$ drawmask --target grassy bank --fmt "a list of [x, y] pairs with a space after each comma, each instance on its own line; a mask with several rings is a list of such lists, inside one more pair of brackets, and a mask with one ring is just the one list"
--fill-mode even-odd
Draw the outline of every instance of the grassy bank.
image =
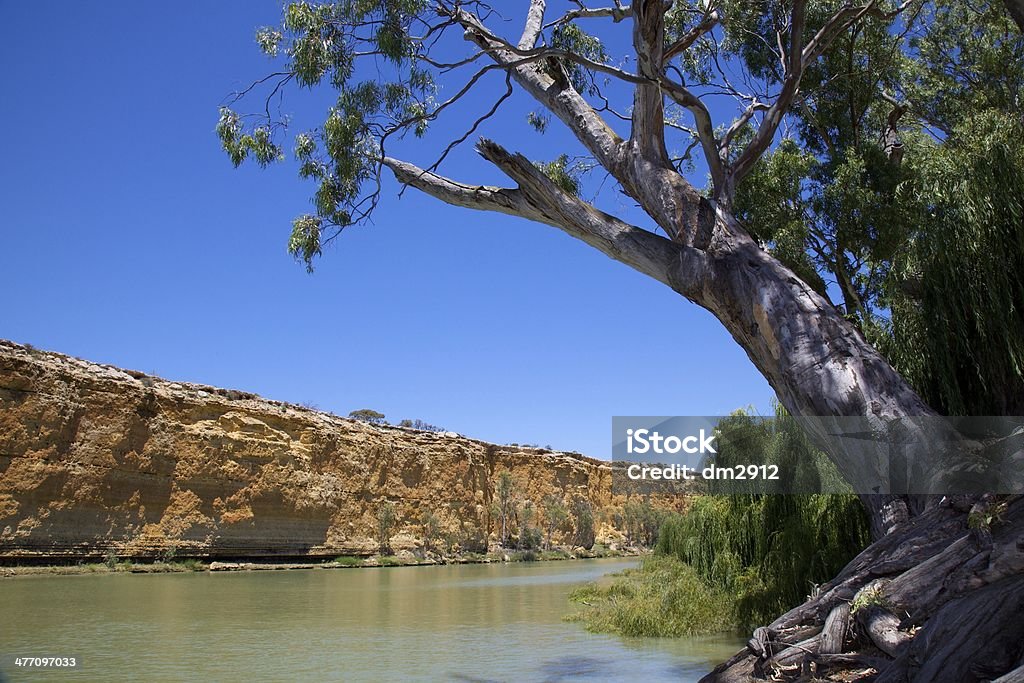
[[590, 631], [607, 632], [629, 637], [678, 637], [732, 630], [736, 625], [734, 601], [726, 593], [704, 583], [690, 566], [671, 556], [652, 556], [644, 559], [641, 567], [613, 575], [610, 581], [592, 583], [576, 589], [570, 594], [570, 600], [583, 605], [584, 609], [568, 616], [566, 620], [583, 622]]
[[855, 497], [844, 495], [740, 495], [736, 496], [707, 496], [696, 499], [687, 514], [670, 516], [661, 526], [655, 555], [645, 560], [641, 567], [573, 591], [570, 598], [584, 607], [570, 618], [584, 622], [589, 630], [632, 636], [682, 636], [751, 628], [768, 622], [778, 614], [800, 603], [821, 584], [833, 576], [868, 543], [867, 521]]

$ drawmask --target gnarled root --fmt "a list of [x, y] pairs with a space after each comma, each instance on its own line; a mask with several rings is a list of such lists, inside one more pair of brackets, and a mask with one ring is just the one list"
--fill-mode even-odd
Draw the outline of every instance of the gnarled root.
[[816, 596], [788, 612], [768, 626], [757, 629], [745, 649], [704, 677], [703, 683], [727, 683], [843, 673], [843, 680], [877, 674], [877, 683], [973, 682], [1001, 680], [1024, 682], [1024, 496], [1014, 496], [998, 502], [999, 512], [980, 534], [973, 516], [968, 524], [971, 503], [947, 499], [868, 547]]

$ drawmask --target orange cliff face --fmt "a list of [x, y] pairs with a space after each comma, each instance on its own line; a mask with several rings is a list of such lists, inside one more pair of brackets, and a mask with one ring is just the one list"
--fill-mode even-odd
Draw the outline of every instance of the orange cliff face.
[[[538, 509], [533, 524], [543, 525], [542, 499], [553, 494], [568, 503], [580, 495], [594, 508], [599, 543], [623, 538], [614, 525], [626, 496], [612, 494], [612, 464], [574, 454], [495, 445], [455, 435], [368, 424], [231, 390], [174, 382], [0, 340], [0, 561], [98, 559], [110, 553], [129, 558], [159, 557], [171, 552], [180, 557], [227, 558], [318, 558], [377, 552], [377, 511], [385, 499], [395, 505], [396, 519], [390, 545], [397, 551], [420, 548], [424, 513], [435, 513], [443, 531], [464, 550], [482, 551], [495, 536], [494, 490], [500, 471], [512, 473], [518, 500], [531, 500]], [[658, 507], [683, 507], [685, 496], [659, 497]], [[571, 528], [555, 535], [557, 540], [569, 541]]]

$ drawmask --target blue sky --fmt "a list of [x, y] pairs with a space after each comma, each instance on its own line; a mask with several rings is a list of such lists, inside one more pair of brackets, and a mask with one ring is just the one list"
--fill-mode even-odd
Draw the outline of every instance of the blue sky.
[[[277, 1], [128, 3], [0, 3], [0, 15], [10, 34], [0, 45], [4, 69], [0, 121], [7, 134], [0, 172], [4, 210], [0, 228], [5, 285], [0, 316], [0, 338], [178, 379], [254, 391], [270, 398], [309, 403], [339, 414], [369, 406], [392, 419], [419, 418], [468, 435], [498, 442], [536, 443], [608, 457], [612, 415], [715, 415], [750, 404], [767, 413], [772, 391], [714, 317], [663, 287], [549, 227], [502, 216], [453, 208], [408, 190], [400, 200], [390, 178], [373, 225], [347, 230], [310, 275], [284, 252], [290, 220], [309, 209], [310, 186], [297, 178], [293, 163], [233, 170], [214, 134], [218, 106], [227, 94], [272, 69], [253, 41], [254, 30], [279, 18]], [[540, 160], [571, 144], [556, 120], [542, 137], [525, 124], [525, 102], [517, 97], [482, 133]], [[394, 150], [413, 161], [429, 165], [438, 146], [467, 125], [464, 116], [503, 83], [495, 82], [431, 131], [426, 142]], [[471, 182], [502, 182], [466, 145], [451, 157], [443, 171]], [[315, 125], [331, 96], [291, 91], [284, 102], [299, 124]], [[643, 221], [620, 195], [604, 189], [597, 201], [630, 220]]]

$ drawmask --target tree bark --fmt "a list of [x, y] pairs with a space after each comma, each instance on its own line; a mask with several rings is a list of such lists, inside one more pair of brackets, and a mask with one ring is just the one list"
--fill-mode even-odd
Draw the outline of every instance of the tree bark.
[[1021, 666], [993, 681], [992, 683], [1024, 683], [1024, 666]]
[[857, 622], [871, 641], [883, 652], [891, 657], [895, 657], [912, 638], [909, 634], [899, 629], [900, 621], [892, 612], [878, 605], [871, 605], [858, 610]]

